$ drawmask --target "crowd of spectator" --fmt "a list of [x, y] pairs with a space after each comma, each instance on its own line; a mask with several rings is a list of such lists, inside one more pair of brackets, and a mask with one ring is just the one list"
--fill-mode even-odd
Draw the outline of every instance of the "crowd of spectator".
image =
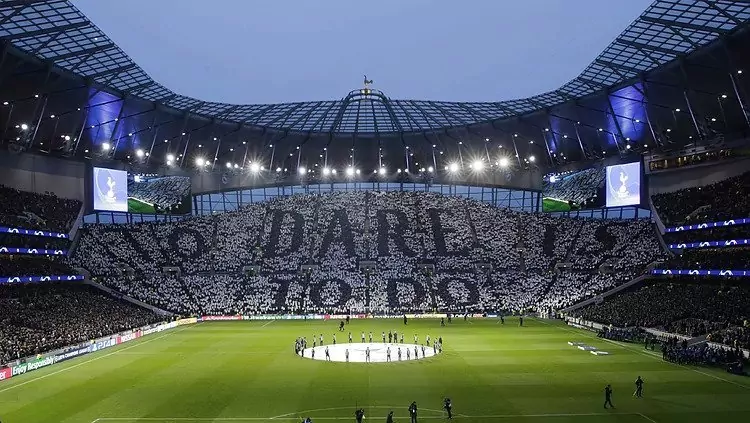
[[674, 337], [661, 344], [662, 356], [664, 360], [684, 365], [695, 365], [718, 366], [726, 368], [727, 371], [737, 374], [745, 374], [743, 352], [735, 348], [713, 347], [705, 343], [693, 345], [688, 345], [686, 341], [679, 341]]
[[699, 230], [668, 232], [663, 235], [664, 241], [668, 244], [674, 244], [709, 241], [721, 241], [745, 239], [750, 239], [750, 225], [739, 225], [735, 226], [719, 227]]
[[67, 250], [70, 245], [70, 240], [67, 238], [57, 238], [49, 237], [33, 236], [4, 232], [0, 232], [0, 247], [10, 247], [36, 249]]
[[[306, 310], [319, 312], [366, 311], [376, 312], [446, 310], [455, 312], [517, 310], [556, 310], [626, 282], [644, 271], [646, 265], [662, 256], [653, 227], [646, 221], [609, 221], [576, 219], [515, 212], [470, 199], [422, 192], [343, 192], [324, 195], [298, 195], [246, 206], [234, 212], [170, 222], [86, 226], [70, 264], [87, 269], [104, 283], [138, 299], [175, 312], [250, 313]], [[163, 276], [165, 269], [178, 268], [178, 274]], [[555, 270], [560, 263], [564, 271]]]
[[77, 200], [61, 198], [52, 193], [34, 193], [0, 185], [0, 225], [4, 226], [43, 230], [67, 233], [71, 228], [77, 217], [82, 205], [81, 201]]
[[601, 303], [588, 306], [575, 312], [575, 316], [586, 320], [619, 327], [648, 327], [692, 337], [707, 335], [709, 339], [728, 345], [750, 348], [747, 323], [750, 318], [750, 287], [740, 284], [721, 284], [704, 281], [697, 283], [688, 280], [677, 282], [654, 281], [638, 289], [618, 295]]
[[670, 258], [665, 262], [664, 267], [670, 269], [734, 270], [742, 270], [747, 269], [750, 264], [750, 248], [744, 247], [724, 247], [722, 248], [711, 248], [689, 249], [685, 250], [680, 254]]
[[673, 192], [658, 194], [652, 197], [653, 203], [663, 223], [668, 226], [673, 226], [683, 224], [708, 222], [750, 217], [750, 171], [741, 175], [717, 182], [706, 186], [686, 188]]
[[0, 363], [5, 363], [29, 356], [150, 324], [158, 321], [160, 317], [147, 310], [105, 295], [97, 289], [87, 285], [71, 283], [50, 283], [39, 284], [12, 284], [0, 285]]
[[77, 273], [60, 258], [51, 258], [29, 255], [8, 255], [2, 254], [0, 257], [0, 277], [42, 276], [59, 275], [74, 275]]

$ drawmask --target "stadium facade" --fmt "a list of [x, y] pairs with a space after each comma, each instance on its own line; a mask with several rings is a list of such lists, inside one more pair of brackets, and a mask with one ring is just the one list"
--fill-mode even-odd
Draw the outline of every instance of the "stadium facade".
[[[298, 190], [354, 189], [362, 183], [377, 189], [428, 189], [466, 190], [466, 195], [524, 210], [538, 211], [542, 177], [547, 172], [573, 169], [599, 162], [636, 161], [642, 156], [741, 138], [750, 128], [746, 49], [749, 42], [750, 3], [729, 1], [701, 2], [682, 0], [657, 0], [584, 69], [579, 76], [556, 90], [523, 99], [479, 103], [392, 99], [367, 83], [337, 100], [276, 104], [228, 104], [208, 102], [181, 95], [156, 82], [69, 1], [48, 1], [5, 1], [0, 6], [0, 129], [4, 146], [12, 152], [34, 152], [35, 159], [4, 159], [6, 176], [15, 168], [72, 178], [72, 198], [87, 199], [84, 177], [90, 163], [142, 172], [191, 175], [196, 210], [203, 213], [234, 209], [245, 202]], [[34, 188], [44, 190], [45, 182], [34, 176]], [[635, 209], [624, 214], [637, 217]]]

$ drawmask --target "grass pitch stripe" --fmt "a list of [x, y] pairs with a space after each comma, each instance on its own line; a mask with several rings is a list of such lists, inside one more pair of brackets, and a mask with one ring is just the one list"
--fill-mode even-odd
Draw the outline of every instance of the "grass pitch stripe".
[[540, 319], [534, 319], [542, 323], [551, 326], [557, 327], [558, 329], [593, 339], [610, 343], [621, 347], [628, 350], [668, 364], [689, 370], [712, 378], [718, 380], [746, 389], [750, 389], [750, 386], [727, 379], [701, 371], [688, 366], [663, 360], [658, 354], [630, 347], [626, 344], [617, 341], [596, 337], [592, 335], [579, 332], [565, 327], [552, 325]]
[[39, 376], [34, 378], [0, 390], [1, 393], [23, 386], [27, 384], [41, 380], [70, 370], [101, 359], [106, 358], [119, 353], [125, 351], [138, 347], [163, 338], [178, 332], [181, 332], [196, 325], [185, 326], [185, 327], [151, 339], [117, 350], [110, 353], [93, 358], [55, 371], [44, 375]]

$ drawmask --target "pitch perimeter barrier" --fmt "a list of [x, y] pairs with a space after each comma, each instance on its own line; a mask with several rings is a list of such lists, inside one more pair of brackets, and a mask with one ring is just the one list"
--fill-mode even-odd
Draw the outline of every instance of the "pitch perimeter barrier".
[[146, 326], [141, 328], [112, 335], [65, 348], [8, 363], [0, 371], [0, 381], [1, 381], [68, 360], [77, 357], [125, 343], [138, 339], [144, 336], [186, 325], [196, 323], [201, 320], [197, 318], [188, 318], [160, 324]]

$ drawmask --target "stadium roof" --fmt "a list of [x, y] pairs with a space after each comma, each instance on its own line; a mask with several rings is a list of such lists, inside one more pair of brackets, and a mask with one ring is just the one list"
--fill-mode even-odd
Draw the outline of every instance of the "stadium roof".
[[71, 3], [66, 0], [10, 0], [0, 3], [0, 38], [8, 40], [18, 49], [43, 59], [58, 67], [126, 94], [195, 115], [264, 128], [305, 133], [371, 134], [421, 132], [441, 130], [516, 117], [582, 98], [612, 87], [635, 81], [644, 74], [687, 54], [731, 32], [750, 19], [750, 1], [722, 1], [657, 0], [621, 34], [577, 77], [558, 89], [527, 98], [492, 102], [448, 102], [417, 100], [391, 100], [381, 92], [356, 90], [341, 100], [276, 104], [231, 104], [208, 102], [178, 94], [155, 81]]
[[483, 103], [393, 100], [372, 87], [355, 89], [340, 100], [278, 104], [235, 105], [205, 102], [176, 94], [155, 82], [68, 1], [7, 0], [0, 3], [0, 142], [16, 150], [31, 150], [44, 154], [120, 161], [149, 170], [194, 167], [240, 173], [261, 163], [265, 169], [294, 174], [303, 167], [312, 172], [353, 167], [371, 173], [380, 167], [417, 173], [422, 169], [442, 170], [459, 162], [465, 169], [480, 159], [515, 182], [542, 167], [556, 167], [605, 158], [636, 161], [642, 153], [682, 149], [688, 145], [713, 143], [750, 133], [750, 80], [742, 68], [750, 70], [750, 0], [737, 1], [657, 0], [591, 63], [580, 76], [557, 90], [525, 99]]

